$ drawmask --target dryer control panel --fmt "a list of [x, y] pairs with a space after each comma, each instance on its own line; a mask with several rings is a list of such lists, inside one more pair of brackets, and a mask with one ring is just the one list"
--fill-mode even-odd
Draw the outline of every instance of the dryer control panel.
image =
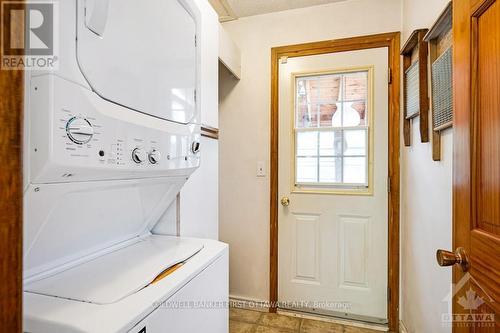
[[53, 75], [45, 75], [31, 78], [30, 93], [30, 112], [31, 116], [30, 137], [30, 170], [32, 183], [49, 183], [56, 182], [158, 177], [171, 176], [188, 176], [199, 166], [200, 156], [200, 126], [195, 124], [178, 124], [135, 111], [102, 99], [95, 93], [81, 86]]

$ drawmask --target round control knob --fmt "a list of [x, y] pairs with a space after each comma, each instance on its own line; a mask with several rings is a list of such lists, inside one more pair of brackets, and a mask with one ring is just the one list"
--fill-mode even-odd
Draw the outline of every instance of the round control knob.
[[191, 146], [191, 150], [193, 154], [197, 154], [200, 150], [200, 142], [196, 141], [194, 141]]
[[76, 117], [72, 117], [67, 123], [66, 127], [66, 131], [68, 136], [74, 143], [79, 144], [84, 144], [89, 142], [92, 138], [94, 134], [93, 128], [89, 121], [84, 118]]
[[160, 161], [161, 157], [161, 156], [160, 152], [156, 150], [152, 150], [148, 155], [149, 161], [152, 164], [156, 164]]
[[145, 152], [143, 149], [139, 148], [135, 148], [132, 152], [132, 158], [135, 163], [139, 164], [145, 161], [147, 157]]

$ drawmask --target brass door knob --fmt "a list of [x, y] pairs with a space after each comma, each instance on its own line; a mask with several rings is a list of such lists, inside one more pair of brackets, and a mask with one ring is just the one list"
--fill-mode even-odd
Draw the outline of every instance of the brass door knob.
[[444, 267], [456, 265], [459, 265], [464, 272], [468, 271], [470, 267], [469, 259], [467, 254], [464, 248], [460, 247], [454, 252], [443, 250], [437, 250], [436, 255], [437, 261], [440, 266]]
[[286, 197], [282, 197], [281, 202], [282, 206], [286, 207], [289, 206], [290, 203], [290, 199], [289, 198], [285, 196]]

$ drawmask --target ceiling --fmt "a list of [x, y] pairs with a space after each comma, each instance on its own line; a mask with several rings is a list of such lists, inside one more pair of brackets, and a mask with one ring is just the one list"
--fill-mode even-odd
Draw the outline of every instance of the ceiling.
[[346, 0], [208, 0], [212, 5], [219, 15], [220, 20], [222, 22], [236, 19], [242, 17], [243, 17], [287, 10], [291, 9], [307, 7], [343, 1]]

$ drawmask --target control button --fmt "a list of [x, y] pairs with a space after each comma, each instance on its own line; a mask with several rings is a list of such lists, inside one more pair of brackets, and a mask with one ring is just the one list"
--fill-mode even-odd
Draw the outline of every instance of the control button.
[[196, 141], [194, 141], [191, 146], [191, 150], [193, 154], [197, 154], [200, 150], [200, 142]]
[[100, 150], [98, 154], [99, 154], [100, 157], [104, 157], [105, 156], [105, 152], [102, 150]]
[[89, 142], [92, 138], [94, 134], [93, 128], [89, 121], [84, 118], [77, 117], [73, 117], [67, 122], [66, 127], [66, 131], [68, 136], [74, 143], [79, 144], [84, 144]]
[[135, 163], [139, 164], [145, 161], [147, 157], [145, 152], [144, 150], [139, 148], [135, 148], [132, 153], [132, 158]]
[[160, 152], [156, 150], [152, 150], [148, 155], [149, 161], [151, 164], [156, 164], [161, 160], [161, 156]]

